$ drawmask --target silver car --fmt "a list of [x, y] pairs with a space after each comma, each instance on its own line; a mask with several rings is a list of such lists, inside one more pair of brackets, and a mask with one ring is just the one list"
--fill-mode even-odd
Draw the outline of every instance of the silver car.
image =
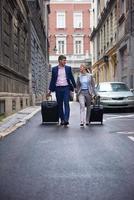
[[100, 98], [100, 102], [103, 106], [105, 108], [129, 108], [133, 107], [134, 109], [134, 93], [131, 91], [130, 90], [126, 84], [122, 82], [100, 82], [96, 87], [97, 93], [99, 94]]

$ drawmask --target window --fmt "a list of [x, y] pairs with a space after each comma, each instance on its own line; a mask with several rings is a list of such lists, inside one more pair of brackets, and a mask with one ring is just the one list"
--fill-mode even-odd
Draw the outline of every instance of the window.
[[106, 38], [107, 42], [107, 48], [109, 45], [109, 19], [107, 19], [107, 40]]
[[99, 19], [101, 12], [101, 5], [100, 7], [101, 3], [100, 0], [98, 0], [98, 4], [97, 13]]
[[101, 28], [101, 35], [100, 40], [101, 46], [101, 50], [102, 52], [104, 42], [103, 39], [103, 30]]
[[104, 51], [106, 48], [106, 29], [105, 24], [103, 28], [104, 32]]
[[131, 74], [130, 77], [130, 88], [134, 88], [134, 80], [133, 82], [134, 78], [133, 80], [133, 74]]
[[123, 71], [127, 68], [128, 64], [128, 52], [127, 47], [125, 47], [120, 50], [121, 61], [122, 71]]
[[16, 100], [12, 100], [12, 111], [15, 111], [16, 109]]
[[62, 36], [64, 37], [57, 37], [56, 41], [56, 45], [57, 49], [56, 47], [57, 51], [57, 54], [66, 54], [66, 37]]
[[65, 28], [66, 27], [65, 20], [65, 12], [57, 12], [57, 28]]
[[64, 40], [59, 40], [58, 43], [58, 53], [60, 54], [64, 54], [64, 49], [65, 43], [64, 45]]
[[82, 12], [75, 12], [74, 15], [74, 19], [73, 17], [74, 22], [73, 20], [74, 28], [82, 28], [83, 27], [82, 20]]
[[23, 99], [20, 99], [20, 109], [24, 108], [23, 107]]
[[78, 54], [83, 54], [83, 37], [79, 37], [77, 38], [78, 37], [74, 38], [74, 54], [80, 55]]
[[28, 99], [26, 99], [26, 106], [28, 106]]
[[4, 114], [5, 112], [5, 100], [0, 100], [0, 115]]
[[81, 54], [81, 48], [82, 44], [81, 46], [81, 41], [77, 41], [75, 42], [76, 52], [74, 53], [78, 54]]
[[[3, 43], [3, 50], [2, 48], [3, 54], [3, 61], [5, 65], [9, 67], [10, 65], [11, 67], [11, 60], [12, 44], [12, 30], [13, 26], [12, 24], [13, 20], [12, 16], [9, 12], [7, 8], [3, 7], [2, 18], [2, 25], [3, 29], [2, 33], [3, 37], [2, 35], [3, 39], [2, 41]], [[17, 47], [16, 48], [17, 50]]]
[[110, 18], [110, 26], [111, 38], [111, 42], [112, 44], [113, 36], [113, 13], [111, 13]]
[[120, 3], [120, 14], [123, 15], [121, 14], [125, 13], [125, 0], [121, 0]]
[[125, 91], [129, 91], [129, 89], [126, 84], [118, 83], [101, 83], [101, 84], [97, 86], [97, 91], [102, 92], [110, 92]]

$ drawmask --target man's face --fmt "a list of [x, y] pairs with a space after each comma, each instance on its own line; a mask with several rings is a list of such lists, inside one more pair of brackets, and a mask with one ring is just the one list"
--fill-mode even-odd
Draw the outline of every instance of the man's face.
[[62, 66], [64, 66], [66, 63], [66, 59], [61, 59], [63, 60], [59, 60], [59, 64]]

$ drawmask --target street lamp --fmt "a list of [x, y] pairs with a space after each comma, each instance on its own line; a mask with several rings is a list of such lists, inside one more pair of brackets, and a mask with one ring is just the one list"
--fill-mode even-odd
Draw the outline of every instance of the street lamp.
[[109, 59], [107, 55], [104, 55], [103, 58], [104, 62], [107, 63], [108, 63], [108, 59]]
[[56, 47], [56, 44], [55, 47], [54, 46], [53, 50], [55, 53], [58, 51]]

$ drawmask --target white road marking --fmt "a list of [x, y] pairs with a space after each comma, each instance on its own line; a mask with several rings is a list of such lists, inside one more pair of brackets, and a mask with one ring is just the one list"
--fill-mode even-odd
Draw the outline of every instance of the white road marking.
[[117, 116], [117, 114], [105, 114], [105, 116]]
[[115, 132], [118, 134], [128, 134], [126, 135], [134, 134], [134, 132], [129, 132], [125, 131], [127, 132], [123, 131]]
[[[120, 134], [124, 134], [129, 135], [132, 134], [130, 135], [134, 134], [134, 132], [126, 132], [120, 131], [115, 133]], [[134, 141], [134, 136], [128, 136], [129, 139], [133, 141]]]
[[[126, 115], [117, 115], [119, 116], [116, 115], [105, 115], [106, 117], [107, 118], [103, 120], [105, 121], [113, 119], [118, 119], [116, 120], [120, 119], [118, 120], [122, 119], [123, 121], [123, 119], [128, 120], [133, 120], [134, 116], [134, 114], [130, 114]], [[134, 134], [134, 130], [133, 132], [131, 131], [119, 131], [115, 133], [119, 134], [123, 134], [130, 135]], [[134, 142], [134, 136], [127, 136], [128, 138]], [[107, 117], [108, 116], [108, 119]]]
[[128, 138], [132, 140], [133, 142], [134, 140], [134, 136], [128, 136]]
[[[120, 134], [124, 134], [129, 135], [132, 134], [130, 135], [134, 134], [134, 132], [126, 132], [120, 131], [115, 133]], [[127, 136], [128, 138], [134, 142], [134, 136]]]
[[110, 117], [105, 119], [106, 122], [106, 120], [117, 119], [130, 118], [134, 118], [134, 114], [130, 115], [126, 115], [112, 116]]

